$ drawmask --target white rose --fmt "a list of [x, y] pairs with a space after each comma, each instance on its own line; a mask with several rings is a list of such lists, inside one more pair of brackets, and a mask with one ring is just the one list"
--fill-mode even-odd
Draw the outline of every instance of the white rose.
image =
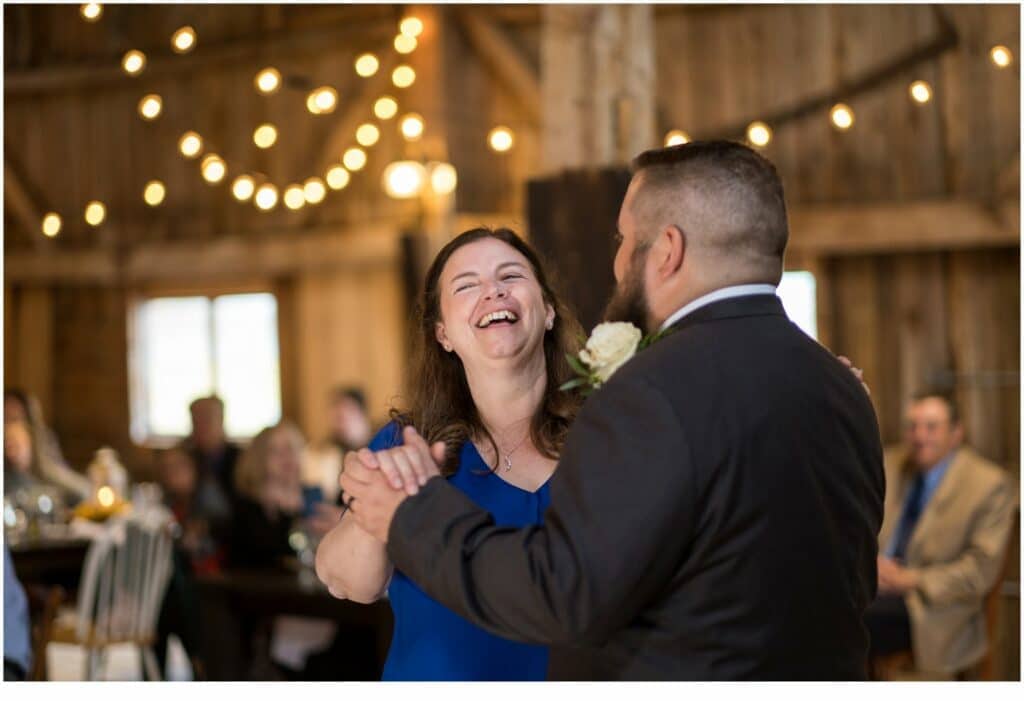
[[602, 383], [607, 381], [615, 371], [635, 354], [642, 337], [642, 332], [632, 324], [624, 322], [606, 322], [595, 327], [583, 350], [579, 354], [579, 359], [592, 370]]

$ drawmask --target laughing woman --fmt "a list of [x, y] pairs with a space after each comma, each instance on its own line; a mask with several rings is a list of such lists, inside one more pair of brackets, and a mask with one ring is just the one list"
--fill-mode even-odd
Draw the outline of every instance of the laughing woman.
[[[382, 450], [402, 443], [402, 426], [413, 425], [429, 442], [443, 441], [447, 448], [446, 478], [494, 516], [496, 524], [517, 527], [540, 523], [549, 499], [548, 483], [581, 398], [557, 389], [574, 375], [565, 355], [577, 351], [581, 328], [552, 290], [536, 253], [511, 230], [472, 229], [456, 237], [441, 250], [427, 273], [421, 305], [409, 405], [370, 442], [370, 450]], [[544, 680], [547, 666], [547, 648], [502, 639], [480, 629], [432, 600], [390, 563], [384, 545], [359, 528], [353, 519], [343, 519], [321, 542], [316, 558], [317, 573], [335, 596], [369, 604], [387, 593], [394, 614], [395, 626], [383, 680]]]

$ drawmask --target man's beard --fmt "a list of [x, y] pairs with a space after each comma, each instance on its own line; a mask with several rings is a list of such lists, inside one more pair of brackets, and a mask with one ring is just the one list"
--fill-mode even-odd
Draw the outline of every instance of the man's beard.
[[627, 322], [646, 332], [650, 319], [650, 311], [643, 285], [643, 269], [646, 258], [647, 250], [636, 249], [631, 257], [629, 267], [623, 278], [616, 287], [611, 298], [606, 306], [603, 317], [606, 322]]

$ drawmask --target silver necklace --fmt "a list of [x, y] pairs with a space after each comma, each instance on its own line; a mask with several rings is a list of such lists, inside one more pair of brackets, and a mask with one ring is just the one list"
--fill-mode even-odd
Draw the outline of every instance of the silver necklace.
[[507, 472], [512, 469], [511, 455], [522, 446], [526, 439], [530, 435], [530, 431], [528, 430], [514, 448], [506, 452], [503, 457], [505, 462], [505, 471]]

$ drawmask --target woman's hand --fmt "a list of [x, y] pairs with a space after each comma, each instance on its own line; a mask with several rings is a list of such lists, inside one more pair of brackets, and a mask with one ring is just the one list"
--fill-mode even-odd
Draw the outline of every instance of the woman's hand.
[[374, 452], [364, 448], [356, 452], [349, 452], [345, 457], [343, 471], [357, 462], [366, 468], [380, 470], [392, 488], [404, 491], [411, 496], [432, 477], [440, 475], [440, 468], [445, 462], [446, 448], [444, 442], [436, 442], [430, 447], [413, 426], [408, 426], [403, 429], [404, 444], [385, 450]]
[[842, 355], [836, 356], [840, 362], [849, 369], [861, 384], [870, 397], [871, 392], [869, 387], [863, 379], [863, 370], [854, 366], [852, 362], [848, 357]]

